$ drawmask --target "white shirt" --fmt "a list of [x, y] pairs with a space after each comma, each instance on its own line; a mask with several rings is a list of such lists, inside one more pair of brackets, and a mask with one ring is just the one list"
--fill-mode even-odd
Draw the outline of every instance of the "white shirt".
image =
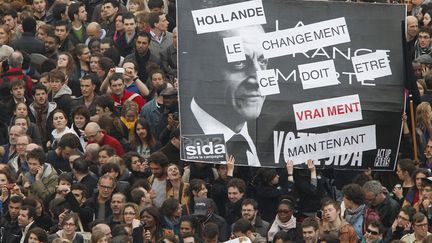
[[252, 151], [245, 151], [248, 159], [248, 165], [253, 166], [259, 166], [261, 165], [258, 157], [255, 145], [253, 141], [248, 132], [247, 125], [246, 121], [239, 133], [236, 133], [219, 121], [213, 117], [205, 111], [200, 107], [198, 105], [193, 98], [191, 102], [191, 109], [198, 123], [202, 129], [205, 134], [223, 134], [225, 141], [227, 141], [237, 134], [242, 135], [246, 140], [251, 150]]

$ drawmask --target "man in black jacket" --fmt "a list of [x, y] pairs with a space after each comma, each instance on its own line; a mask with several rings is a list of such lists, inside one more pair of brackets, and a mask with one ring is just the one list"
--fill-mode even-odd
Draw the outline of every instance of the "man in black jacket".
[[18, 218], [23, 199], [19, 196], [11, 196], [6, 212], [0, 221], [0, 237], [1, 243], [14, 243], [19, 242], [21, 235], [21, 230], [18, 224]]
[[22, 22], [22, 27], [24, 32], [20, 38], [12, 42], [11, 45], [15, 50], [23, 51], [29, 54], [35, 53], [44, 54], [45, 52], [45, 46], [43, 42], [35, 38], [36, 28], [36, 21], [35, 19], [31, 17], [26, 17]]

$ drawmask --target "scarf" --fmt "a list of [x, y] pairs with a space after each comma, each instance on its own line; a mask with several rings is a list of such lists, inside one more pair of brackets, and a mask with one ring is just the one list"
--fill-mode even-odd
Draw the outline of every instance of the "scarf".
[[365, 205], [363, 204], [356, 208], [358, 209], [352, 210], [348, 208], [347, 208], [345, 212], [345, 217], [344, 217], [347, 222], [353, 225], [354, 225], [361, 216], [362, 218], [365, 210]]
[[416, 52], [415, 58], [417, 58], [422, 55], [425, 54], [431, 54], [432, 50], [431, 51], [432, 47], [430, 46], [425, 48], [421, 48], [419, 42], [418, 44], [418, 40], [415, 46], [415, 54]]
[[128, 128], [129, 132], [129, 134], [133, 134], [134, 130], [134, 126], [137, 119], [137, 118], [133, 121], [131, 121], [131, 122], [126, 119], [125, 117], [121, 116], [120, 118], [124, 125]]
[[282, 230], [283, 231], [287, 232], [291, 229], [295, 229], [297, 225], [296, 224], [296, 219], [293, 215], [290, 220], [284, 223], [282, 223], [279, 219], [278, 215], [276, 215], [276, 217], [272, 225], [269, 230], [268, 235], [268, 239], [269, 241], [273, 241], [273, 239], [276, 233]]
[[35, 102], [34, 101], [33, 106], [36, 112], [36, 123], [40, 131], [42, 137], [42, 141], [47, 141], [48, 139], [48, 133], [46, 128], [47, 126], [47, 120], [48, 108], [49, 106], [47, 101], [44, 105], [40, 105]]

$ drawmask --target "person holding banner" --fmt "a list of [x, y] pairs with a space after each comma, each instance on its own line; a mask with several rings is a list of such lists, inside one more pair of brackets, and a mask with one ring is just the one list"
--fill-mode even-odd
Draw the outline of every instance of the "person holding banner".
[[[252, 127], [260, 114], [265, 98], [260, 92], [257, 77], [257, 72], [267, 69], [268, 60], [263, 55], [256, 36], [265, 32], [260, 24], [235, 29], [203, 34], [195, 36], [203, 45], [196, 48], [190, 60], [194, 63], [195, 68], [190, 77], [194, 91], [189, 106], [190, 110], [186, 111], [188, 117], [190, 113], [196, 122], [189, 122], [185, 124], [183, 134], [224, 134], [227, 154], [233, 155], [238, 163], [242, 165], [261, 166], [254, 140], [256, 128]], [[224, 49], [224, 38], [241, 37], [244, 48], [245, 61], [227, 62]], [[220, 102], [214, 102], [216, 98]]]

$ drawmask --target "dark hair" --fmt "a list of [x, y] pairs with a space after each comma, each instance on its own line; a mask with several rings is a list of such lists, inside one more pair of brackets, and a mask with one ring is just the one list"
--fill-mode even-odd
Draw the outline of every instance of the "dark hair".
[[[53, 79], [55, 79], [60, 80], [63, 84], [66, 80], [66, 77], [64, 73], [61, 71], [57, 69], [56, 69], [49, 71], [49, 75], [50, 81]], [[73, 60], [68, 60], [71, 61]]]
[[72, 114], [72, 120], [75, 116], [79, 115], [83, 116], [85, 118], [86, 122], [86, 125], [90, 120], [90, 114], [89, 110], [86, 106], [82, 105], [83, 106], [78, 106], [73, 109]]
[[402, 171], [407, 171], [411, 178], [414, 172], [417, 168], [415, 165], [414, 161], [410, 159], [402, 159], [398, 161], [397, 164]]
[[136, 23], [136, 19], [135, 15], [130, 12], [126, 12], [128, 13], [123, 14], [123, 21], [122, 21], [124, 24], [124, 20], [127, 19], [133, 19]]
[[354, 184], [349, 184], [344, 186], [342, 190], [343, 195], [349, 200], [353, 202], [357, 205], [362, 205], [364, 202], [364, 194], [361, 186], [353, 183]]
[[97, 85], [98, 82], [99, 84], [99, 79], [96, 74], [92, 73], [91, 74], [87, 74], [80, 78], [82, 79], [79, 80], [90, 80], [93, 85]]
[[100, 107], [104, 109], [107, 108], [112, 112], [114, 112], [115, 107], [113, 98], [109, 95], [103, 95], [96, 97], [95, 101], [95, 105]]
[[423, 26], [424, 27], [420, 27], [418, 33], [427, 33], [430, 37], [431, 35], [431, 29], [427, 27]]
[[163, 0], [149, 0], [148, 2], [148, 6], [150, 10], [154, 9], [155, 8], [163, 8], [164, 4]]
[[157, 207], [153, 206], [150, 206], [150, 207], [143, 209], [140, 215], [140, 217], [142, 217], [144, 213], [145, 212], [146, 212], [154, 218], [156, 226], [157, 229], [161, 229], [162, 225], [162, 217]]
[[132, 171], [132, 165], [131, 167], [132, 162], [132, 158], [134, 157], [138, 157], [140, 160], [141, 161], [144, 159], [135, 151], [130, 151], [125, 154], [124, 154], [123, 158], [127, 168], [131, 171]]
[[73, 180], [72, 176], [68, 173], [61, 173], [58, 177], [58, 183], [60, 183], [60, 181], [66, 181], [70, 183], [71, 185], [73, 184]]
[[30, 237], [30, 233], [31, 234], [37, 235], [36, 236], [38, 240], [39, 241], [43, 243], [47, 243], [48, 241], [48, 237], [47, 232], [43, 229], [39, 227], [35, 227], [35, 228], [30, 229], [26, 235], [24, 242], [28, 242], [28, 238]]
[[138, 39], [138, 37], [142, 37], [147, 38], [150, 43], [152, 37], [151, 36], [148, 32], [139, 32], [137, 35], [136, 42]]
[[114, 8], [119, 8], [120, 6], [120, 5], [119, 1], [115, 0], [104, 0], [102, 4], [103, 5], [111, 3]]
[[302, 223], [302, 228], [313, 227], [315, 231], [319, 229], [319, 225], [317, 220], [313, 217], [308, 217], [304, 219]]
[[114, 62], [110, 58], [103, 56], [99, 58], [98, 63], [99, 67], [106, 73], [112, 68], [116, 67], [115, 66]]
[[245, 193], [246, 191], [246, 186], [245, 181], [239, 178], [233, 178], [228, 182], [227, 187], [228, 188], [232, 187], [237, 188], [240, 193]]
[[379, 221], [373, 220], [369, 222], [368, 223], [366, 227], [368, 227], [370, 225], [374, 227], [378, 228], [380, 234], [383, 234], [384, 232], [384, 227]]
[[79, 173], [85, 174], [89, 172], [89, 169], [88, 162], [80, 158], [79, 158], [75, 160], [74, 161], [72, 166], [75, 171]]
[[333, 205], [334, 208], [338, 211], [340, 211], [341, 210], [340, 205], [339, 203], [332, 199], [328, 198], [324, 198], [322, 201], [321, 208], [322, 209], [327, 206], [329, 205]]
[[138, 124], [142, 126], [147, 132], [147, 136], [144, 139], [148, 146], [149, 147], [151, 148], [155, 146], [157, 142], [152, 133], [150, 124], [148, 123], [146, 119], [141, 117], [135, 122], [134, 127], [133, 133], [131, 139], [131, 147], [136, 149], [138, 147], [142, 145], [143, 145], [139, 136], [136, 131], [137, 129]]
[[21, 203], [23, 202], [23, 198], [21, 196], [17, 195], [12, 195], [10, 198], [10, 203]]
[[[74, 134], [72, 133], [68, 133], [63, 135], [58, 143], [58, 147], [64, 149], [67, 147], [74, 149], [78, 148], [80, 146], [80, 142], [78, 137]], [[60, 112], [64, 114], [65, 116], [65, 114], [62, 110], [58, 110], [55, 112], [52, 113]], [[67, 116], [64, 117], [67, 119]]]
[[56, 43], [59, 44], [61, 42], [59, 37], [52, 33], [48, 33], [47, 36], [48, 37], [53, 38]]
[[249, 220], [242, 218], [241, 218], [234, 223], [232, 231], [233, 233], [236, 232], [240, 232], [244, 234], [248, 232], [248, 231], [255, 232], [255, 230], [253, 226]]
[[277, 176], [277, 173], [275, 169], [269, 168], [259, 168], [256, 174], [255, 180], [258, 185], [261, 185], [266, 186], [271, 185], [272, 180]]
[[75, 19], [74, 15], [79, 13], [79, 8], [83, 6], [85, 7], [85, 5], [83, 3], [79, 2], [74, 2], [70, 4], [68, 8], [68, 13], [67, 11], [68, 16], [71, 21], [74, 21]]
[[423, 213], [419, 212], [417, 213], [415, 213], [412, 218], [411, 223], [414, 224], [415, 224], [424, 220], [425, 218], [426, 220], [426, 216]]
[[179, 225], [183, 222], [188, 222], [192, 228], [192, 229], [197, 235], [201, 235], [199, 234], [197, 234], [200, 227], [199, 228], [199, 223], [196, 217], [189, 215], [184, 215], [180, 217], [179, 221]]
[[98, 153], [102, 152], [100, 151], [105, 151], [110, 157], [116, 155], [116, 151], [112, 146], [108, 145], [104, 145], [99, 149]]
[[211, 222], [204, 224], [203, 233], [203, 237], [208, 238], [214, 238], [219, 236], [219, 228], [217, 224], [212, 222]]
[[79, 182], [72, 184], [70, 188], [71, 192], [73, 190], [78, 190], [82, 191], [82, 196], [86, 198], [88, 197], [88, 191], [89, 189], [83, 184]]
[[164, 216], [168, 217], [169, 218], [173, 218], [173, 216], [179, 206], [179, 200], [174, 198], [167, 198], [163, 203], [160, 208], [160, 213]]
[[164, 153], [160, 152], [156, 152], [152, 154], [147, 158], [147, 162], [148, 160], [149, 164], [152, 163], [158, 164], [162, 167], [166, 167], [167, 166], [169, 162], [167, 157]]
[[280, 230], [282, 231], [279, 231], [275, 234], [273, 238], [273, 242], [276, 242], [277, 240], [281, 240], [285, 243], [292, 242], [291, 240], [291, 236], [287, 232]]
[[35, 19], [31, 17], [26, 17], [22, 22], [22, 27], [24, 32], [35, 33], [36, 31], [36, 26], [37, 24]]
[[46, 159], [46, 155], [43, 149], [41, 148], [37, 148], [33, 149], [27, 153], [27, 162], [30, 159], [34, 159], [38, 161], [40, 165], [43, 165], [45, 163]]
[[67, 10], [68, 5], [65, 3], [57, 3], [52, 6], [52, 16], [55, 22], [54, 24], [56, 27], [59, 26], [66, 26], [66, 30], [69, 31], [68, 23], [67, 21], [62, 19], [62, 14], [67, 14], [66, 10]]
[[289, 198], [284, 198], [280, 200], [278, 206], [278, 207], [283, 204], [288, 206], [290, 208], [288, 209], [294, 210], [295, 208], [295, 204], [294, 200], [293, 200]]
[[28, 218], [33, 218], [33, 220], [35, 220], [37, 215], [36, 213], [36, 209], [33, 207], [29, 205], [22, 205], [20, 209], [26, 211], [28, 211]]
[[155, 28], [155, 24], [156, 24], [160, 21], [160, 17], [158, 16], [164, 15], [164, 13], [158, 12], [151, 12], [149, 16], [149, 24], [151, 28]]
[[48, 94], [48, 90], [46, 86], [45, 87], [42, 83], [39, 83], [35, 84], [32, 88], [32, 92], [31, 92], [34, 97], [35, 94], [37, 89], [38, 90], [44, 90], [46, 94], [47, 92]]
[[26, 86], [26, 82], [23, 80], [19, 78], [16, 78], [12, 79], [9, 83], [9, 89], [11, 92], [13, 88], [16, 87], [21, 87], [25, 88]]
[[241, 205], [243, 206], [241, 207], [248, 205], [252, 205], [255, 211], [258, 210], [258, 204], [256, 200], [249, 198], [247, 198], [243, 200]]
[[121, 173], [120, 168], [120, 166], [118, 164], [111, 162], [109, 162], [102, 165], [101, 170], [101, 175], [103, 175], [113, 171], [118, 173], [118, 175], [119, 177]]

